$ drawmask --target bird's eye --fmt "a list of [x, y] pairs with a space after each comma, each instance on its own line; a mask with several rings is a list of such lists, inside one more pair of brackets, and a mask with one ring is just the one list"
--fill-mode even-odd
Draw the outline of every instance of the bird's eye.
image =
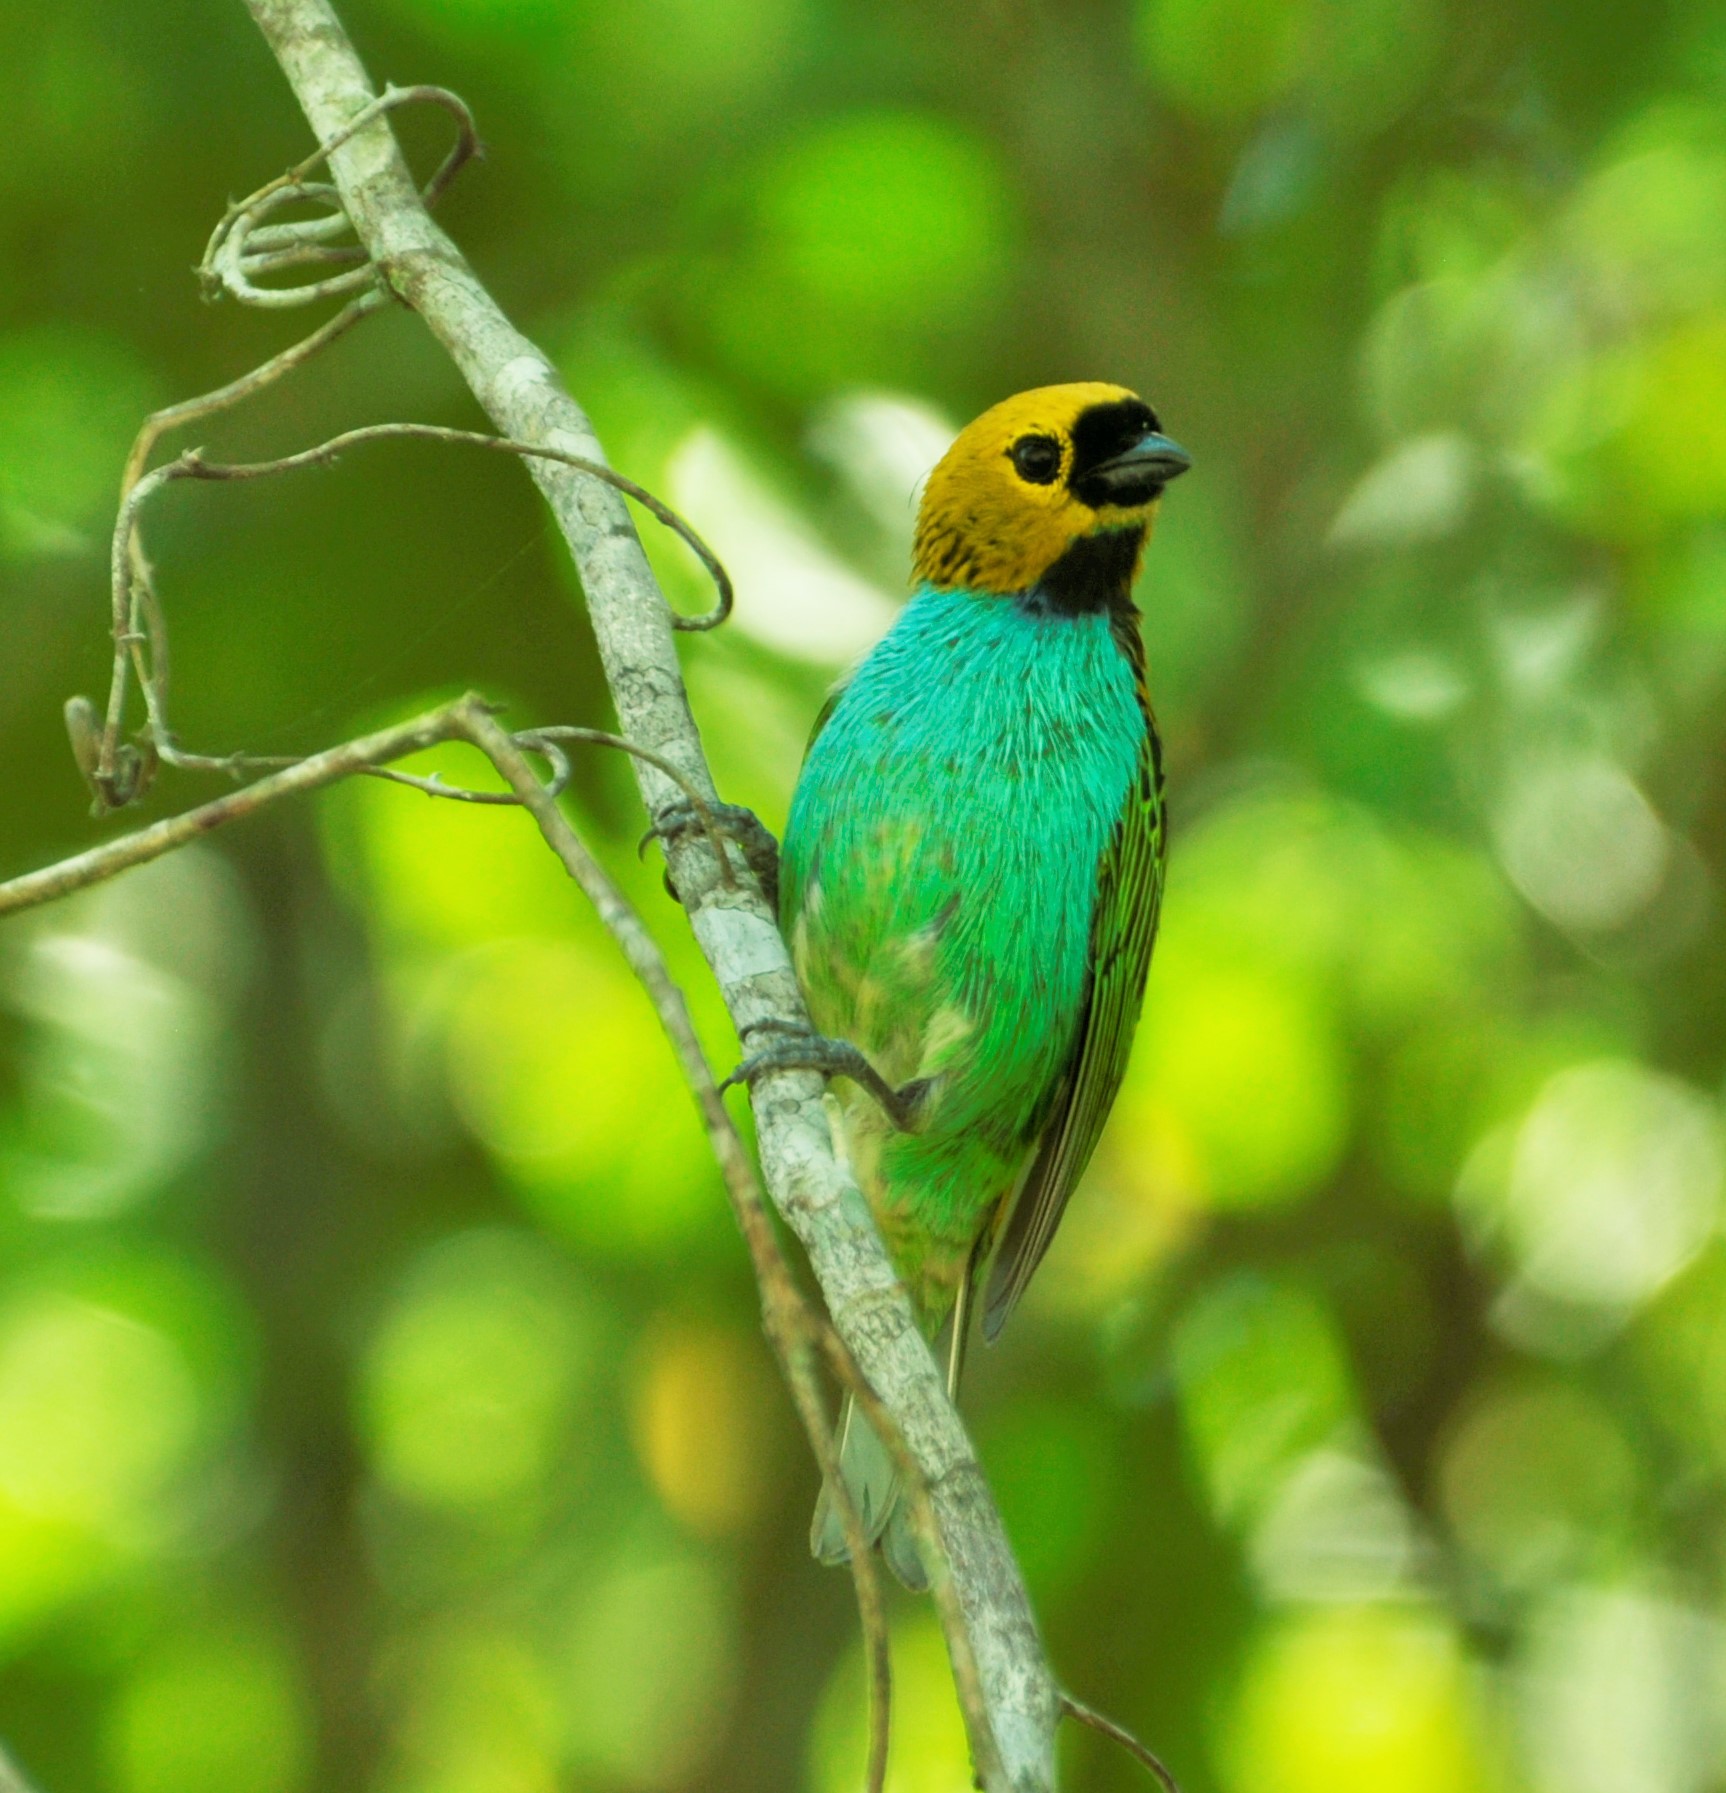
[[1053, 483], [1060, 469], [1062, 453], [1059, 443], [1052, 437], [1040, 434], [1023, 436], [1011, 446], [1010, 457], [1017, 472], [1027, 482], [1040, 485]]

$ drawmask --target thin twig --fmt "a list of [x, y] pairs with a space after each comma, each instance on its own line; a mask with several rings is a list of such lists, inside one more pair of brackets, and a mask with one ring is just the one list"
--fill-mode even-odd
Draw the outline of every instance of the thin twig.
[[[461, 738], [481, 749], [512, 788], [507, 800], [530, 809], [546, 840], [619, 943], [655, 1007], [698, 1104], [762, 1292], [764, 1330], [779, 1360], [814, 1454], [834, 1493], [848, 1545], [865, 1646], [869, 1691], [869, 1741], [866, 1783], [870, 1793], [884, 1787], [890, 1724], [891, 1679], [886, 1616], [878, 1561], [842, 1476], [810, 1351], [814, 1343], [834, 1352], [846, 1382], [864, 1399], [868, 1391], [827, 1321], [801, 1294], [770, 1223], [759, 1183], [703, 1054], [683, 996], [644, 924], [559, 810], [556, 785], [541, 784], [526, 764], [525, 752], [550, 754], [565, 777], [568, 765], [553, 742], [568, 739], [633, 749], [633, 745], [599, 730], [558, 726], [511, 736], [498, 725], [485, 701], [473, 695], [399, 726], [310, 757], [198, 809], [0, 886], [0, 916], [60, 898], [189, 843], [278, 799], [365, 772], [428, 788], [428, 781], [389, 771], [381, 762], [445, 741]], [[5, 1793], [5, 1759], [0, 1755], [0, 1793]]]
[[[153, 765], [140, 765], [134, 752], [132, 774], [122, 782], [122, 731], [129, 668], [134, 668], [144, 689], [155, 689], [159, 709], [165, 707], [170, 667], [168, 641], [154, 587], [153, 571], [135, 527], [127, 543], [130, 582], [136, 603], [128, 607], [126, 640], [116, 639], [108, 707], [93, 765], [80, 764], [101, 807], [115, 808], [144, 794]], [[120, 496], [123, 502], [143, 475], [155, 445], [166, 433], [245, 402], [301, 366], [390, 302], [386, 293], [376, 289], [355, 299], [318, 329], [246, 373], [216, 389], [151, 413], [138, 431], [122, 472]]]
[[[835, 1156], [820, 1075], [788, 1068], [759, 1077], [751, 1090], [761, 1164], [773, 1200], [804, 1246], [834, 1323], [858, 1365], [895, 1415], [937, 1515], [938, 1546], [929, 1572], [937, 1589], [948, 1571], [956, 1599], [940, 1610], [954, 1661], [975, 1660], [978, 1688], [958, 1683], [974, 1761], [991, 1793], [1050, 1793], [1056, 1782], [1057, 1691], [1021, 1575], [968, 1439], [851, 1175]], [[329, 168], [359, 238], [396, 293], [427, 323], [503, 436], [604, 458], [591, 426], [543, 352], [510, 323], [445, 231], [426, 213], [386, 120], [330, 155]], [[713, 789], [681, 677], [667, 608], [623, 505], [549, 460], [527, 463], [556, 515], [576, 562], [621, 731], [670, 758], [710, 796]], [[809, 1019], [784, 942], [749, 866], [730, 889], [707, 840], [692, 831], [668, 842], [671, 875], [741, 1038], [764, 1022], [806, 1026]], [[373, 90], [330, 0], [245, 0], [321, 142], [347, 127], [373, 100]], [[677, 786], [643, 764], [637, 778], [655, 823], [669, 818]]]
[[[437, 772], [425, 777], [382, 767], [369, 768], [372, 776], [415, 789], [431, 797], [477, 805], [518, 807], [521, 800], [512, 792], [487, 791], [447, 784]], [[524, 750], [546, 758], [552, 765], [552, 777], [541, 787], [554, 799], [568, 788], [573, 776], [573, 768], [569, 759], [555, 744], [543, 742], [529, 733], [518, 733], [510, 737]], [[247, 756], [235, 756], [243, 769], [260, 762]]]
[[167, 406], [149, 415], [140, 429], [127, 459], [121, 482], [121, 497], [125, 496], [143, 474], [153, 447], [165, 433], [243, 403], [300, 366], [348, 332], [367, 317], [387, 307], [389, 299], [379, 291], [360, 296], [330, 318], [315, 331], [239, 377], [205, 394]]
[[[591, 476], [636, 500], [691, 548], [713, 580], [717, 593], [714, 609], [692, 618], [673, 614], [673, 628], [701, 632], [717, 626], [731, 614], [735, 592], [723, 564], [689, 523], [640, 484], [589, 458], [481, 432], [406, 422], [362, 426], [297, 453], [257, 463], [212, 463], [195, 448], [135, 478], [124, 488], [111, 545], [111, 628], [116, 651], [108, 707], [93, 768], [74, 733], [74, 750], [100, 807], [114, 809], [137, 799], [148, 786], [147, 768], [121, 741], [129, 665], [135, 669], [145, 697], [151, 749], [158, 758], [180, 769], [238, 774], [258, 766], [291, 763], [279, 757], [189, 754], [177, 745], [166, 714], [167, 633], [140, 533], [140, 512], [159, 489], [178, 480], [246, 481], [334, 463], [349, 448], [380, 440], [416, 440], [476, 447], [519, 457], [551, 460]], [[149, 419], [134, 448], [127, 472], [140, 465], [162, 430], [240, 401], [311, 356], [373, 308], [370, 295], [349, 307], [322, 330], [226, 388]], [[679, 782], [719, 851], [719, 834], [701, 793], [652, 750], [606, 735], [603, 742], [636, 753]], [[466, 801], [496, 800], [473, 792]], [[426, 781], [419, 788], [446, 795]]]
[[621, 750], [655, 768], [677, 785], [695, 813], [720, 865], [723, 879], [735, 888], [735, 877], [722, 828], [709, 803], [692, 780], [664, 756], [616, 734], [587, 727], [558, 725], [526, 731], [515, 738], [522, 742], [544, 742], [568, 740]]
[[[816, 1340], [834, 1376], [857, 1403], [899, 1470], [901, 1497], [910, 1503], [912, 1523], [929, 1583], [929, 1592], [941, 1619], [961, 1709], [968, 1713], [988, 1710], [988, 1699], [964, 1610], [941, 1535], [938, 1518], [924, 1472], [911, 1449], [899, 1417], [869, 1383], [836, 1330], [828, 1324]], [[996, 1767], [992, 1729], [984, 1729], [982, 1747], [972, 1738], [979, 1786], [989, 1784], [990, 1771]], [[843, 1488], [842, 1479], [829, 1478], [828, 1486]]]
[[[260, 257], [249, 252], [248, 243], [265, 218], [287, 205], [320, 196], [327, 189], [319, 185], [271, 187], [254, 196], [233, 221], [209, 260], [209, 272], [216, 291], [227, 293], [244, 303], [267, 309], [291, 309], [378, 286], [378, 272], [362, 254], [363, 265], [309, 283], [279, 287], [262, 287], [250, 280], [251, 269], [278, 265], [293, 252], [291, 244]], [[309, 227], [328, 226], [329, 218], [303, 221]], [[284, 236], [297, 228], [293, 223], [273, 227]]]
[[[855, 1500], [843, 1477], [833, 1426], [821, 1395], [817, 1350], [832, 1333], [831, 1324], [804, 1302], [787, 1268], [784, 1279], [799, 1299], [801, 1336], [775, 1344], [797, 1410], [845, 1538], [864, 1649], [868, 1726], [865, 1793], [883, 1793], [891, 1738], [892, 1679], [890, 1645], [879, 1555], [871, 1542]], [[757, 1188], [754, 1210], [769, 1238], [773, 1237]], [[854, 1393], [864, 1382], [853, 1364], [849, 1387]], [[762, 1280], [764, 1314], [769, 1304], [769, 1282]], [[751, 1244], [758, 1280], [762, 1278], [760, 1258]], [[775, 1324], [770, 1317], [765, 1326], [771, 1340]]]
[[0, 884], [0, 917], [61, 898], [186, 845], [281, 798], [310, 791], [458, 736], [463, 706], [484, 706], [484, 700], [471, 694], [457, 703], [323, 751], [201, 806]]
[[[572, 766], [556, 743], [565, 740], [617, 749], [654, 765], [683, 786], [690, 803], [718, 851], [725, 838], [711, 807], [675, 767], [658, 755], [611, 732], [573, 725], [552, 725], [513, 733], [509, 738], [521, 749], [552, 761], [555, 775], [539, 787], [551, 798], [563, 794], [572, 779]], [[421, 776], [383, 768], [371, 768], [372, 775], [413, 788], [433, 797], [481, 805], [519, 807], [522, 800], [514, 794], [450, 785], [437, 774]], [[237, 776], [250, 770], [298, 763], [298, 756], [255, 756], [241, 752], [222, 759], [176, 753], [174, 764], [192, 769], [229, 770]]]
[[[549, 792], [520, 757], [521, 736], [509, 736], [486, 711], [466, 713], [461, 732], [487, 755], [539, 826], [542, 835], [620, 945], [631, 968], [646, 990], [694, 1096], [761, 1290], [764, 1329], [783, 1371], [814, 1454], [833, 1493], [848, 1544], [864, 1638], [870, 1698], [867, 1788], [878, 1793], [884, 1784], [890, 1723], [891, 1680], [888, 1635], [878, 1559], [840, 1472], [830, 1421], [821, 1398], [811, 1347], [835, 1353], [845, 1385], [865, 1399], [870, 1393], [824, 1314], [813, 1307], [797, 1284], [769, 1218], [760, 1182], [725, 1105], [697, 1036], [685, 1000], [656, 942], [615, 882], [593, 856]], [[600, 731], [560, 728], [529, 733], [590, 740]], [[612, 736], [605, 743], [628, 746]]]
[[[351, 266], [364, 260], [364, 251], [354, 244], [323, 245], [310, 241], [300, 241], [278, 249], [261, 251], [252, 246], [241, 259], [241, 268], [247, 276], [299, 266], [337, 263]], [[262, 231], [253, 231], [250, 241], [254, 244]], [[307, 222], [346, 222], [332, 219]]]
[[[640, 756], [682, 782], [661, 756], [604, 731], [558, 725], [510, 736], [494, 720], [488, 703], [471, 693], [456, 702], [412, 721], [310, 757], [193, 811], [0, 885], [0, 917], [61, 898], [178, 848], [279, 799], [359, 774], [385, 776], [441, 796], [514, 803], [529, 808], [549, 844], [620, 944], [659, 1016], [697, 1101], [762, 1291], [764, 1330], [779, 1360], [816, 1459], [832, 1487], [851, 1554], [854, 1584], [865, 1641], [869, 1691], [869, 1742], [866, 1783], [870, 1793], [882, 1793], [886, 1770], [891, 1693], [888, 1635], [880, 1572], [859, 1512], [843, 1484], [812, 1358], [811, 1343], [838, 1345], [825, 1318], [806, 1300], [792, 1275], [769, 1220], [759, 1183], [706, 1061], [683, 997], [650, 933], [563, 815], [556, 800], [570, 770], [558, 742], [568, 740], [620, 748]], [[456, 738], [478, 746], [511, 787], [508, 794], [460, 791], [388, 769], [382, 762]], [[552, 758], [555, 778], [549, 786], [536, 778], [523, 756], [530, 752]], [[7, 1759], [0, 1751], [0, 1793], [22, 1790]], [[714, 819], [698, 791], [687, 793], [711, 829]], [[853, 1367], [848, 1380], [862, 1387]]]
[[[330, 0], [245, 0], [304, 108], [320, 150], [278, 186], [298, 184], [323, 158], [370, 266], [428, 324], [500, 431], [486, 445], [531, 455], [527, 465], [555, 511], [581, 576], [597, 643], [623, 732], [668, 760], [711, 803], [715, 796], [678, 667], [671, 612], [646, 562], [625, 505], [577, 473], [608, 475], [590, 425], [541, 351], [512, 326], [428, 212]], [[823, 1331], [787, 1352], [800, 1414], [823, 1409], [812, 1358], [821, 1350], [845, 1386], [881, 1404], [883, 1436], [910, 1467], [906, 1484], [951, 1655], [975, 1767], [988, 1793], [1052, 1793], [1055, 1783], [1054, 1732], [1062, 1709], [1020, 1574], [975, 1457], [855, 1183], [833, 1151], [820, 1076], [790, 1068], [762, 1076], [752, 1090], [762, 1169], [776, 1205], [804, 1245], [845, 1350], [833, 1353]], [[666, 842], [671, 872], [740, 1037], [763, 1024], [807, 1025], [807, 1014], [786, 950], [751, 867], [735, 879], [713, 841], [689, 831]], [[340, 234], [329, 219], [274, 225], [252, 218], [252, 254], [263, 259]], [[637, 778], [655, 825], [668, 824], [678, 783], [641, 758]], [[559, 812], [536, 785], [512, 743], [499, 768], [539, 820]], [[852, 1513], [844, 1520], [867, 1622], [866, 1586], [874, 1565]], [[130, 600], [114, 617], [116, 643], [137, 649], [146, 628], [134, 627]], [[226, 804], [305, 771], [293, 767], [221, 801]], [[78, 711], [73, 732], [88, 759], [89, 718]], [[831, 1467], [831, 1439], [811, 1440], [825, 1469]], [[709, 1074], [700, 1101], [718, 1104]], [[231, 209], [228, 226], [258, 200]]]
[[1109, 1738], [1137, 1760], [1161, 1782], [1167, 1793], [1182, 1793], [1179, 1784], [1173, 1773], [1152, 1750], [1126, 1729], [1064, 1691], [1059, 1697], [1060, 1709], [1063, 1714]]
[[[295, 264], [301, 249], [321, 250], [326, 240], [351, 228], [334, 185], [305, 179], [327, 157], [388, 111], [407, 104], [432, 103], [452, 113], [460, 128], [457, 141], [420, 195], [427, 208], [435, 204], [465, 163], [482, 152], [476, 124], [464, 101], [447, 89], [423, 84], [405, 88], [391, 86], [293, 168], [241, 201], [231, 203], [212, 235], [198, 270], [206, 292], [213, 296], [225, 291], [243, 302], [270, 308], [294, 307], [352, 291], [378, 279], [377, 270], [361, 249], [366, 265], [347, 273], [298, 287], [264, 288], [253, 284], [249, 274]], [[339, 209], [324, 217], [269, 226], [263, 220], [284, 205], [306, 199], [326, 202]], [[261, 253], [251, 246], [262, 238]]]
[[695, 616], [672, 615], [673, 628], [689, 632], [707, 632], [730, 618], [735, 592], [723, 564], [689, 523], [645, 487], [600, 462], [556, 447], [486, 433], [414, 422], [395, 422], [360, 426], [307, 449], [266, 461], [247, 463], [218, 463], [205, 460], [196, 448], [147, 474], [128, 495], [129, 519], [122, 510], [121, 524], [135, 523], [137, 512], [158, 485], [179, 479], [245, 481], [334, 463], [347, 450], [373, 441], [414, 440], [475, 447], [512, 456], [551, 461], [597, 479], [639, 503], [692, 550], [710, 576], [717, 594], [714, 610]]

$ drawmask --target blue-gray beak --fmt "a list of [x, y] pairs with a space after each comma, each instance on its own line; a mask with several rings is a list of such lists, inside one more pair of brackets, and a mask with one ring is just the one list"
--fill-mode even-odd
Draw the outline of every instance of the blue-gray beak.
[[1089, 470], [1085, 479], [1099, 481], [1113, 502], [1125, 504], [1144, 503], [1149, 495], [1147, 487], [1159, 488], [1191, 468], [1191, 457], [1180, 445], [1159, 432], [1151, 432], [1121, 454]]

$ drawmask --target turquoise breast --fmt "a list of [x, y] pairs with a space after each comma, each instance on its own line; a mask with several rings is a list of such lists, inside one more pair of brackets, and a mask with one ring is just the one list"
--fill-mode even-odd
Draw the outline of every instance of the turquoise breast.
[[930, 1076], [939, 1084], [924, 1148], [938, 1158], [942, 1137], [981, 1128], [1003, 1163], [1027, 1145], [1065, 1064], [1082, 1006], [1098, 861], [1116, 826], [1137, 771], [1146, 725], [1133, 674], [1104, 613], [1058, 615], [1006, 598], [923, 587], [850, 680], [810, 749], [792, 805], [783, 851], [784, 917], [819, 1026], [854, 1039], [895, 1083]]

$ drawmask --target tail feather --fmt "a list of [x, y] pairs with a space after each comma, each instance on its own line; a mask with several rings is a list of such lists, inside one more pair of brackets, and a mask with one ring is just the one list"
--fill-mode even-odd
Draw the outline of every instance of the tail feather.
[[[878, 1545], [896, 1576], [908, 1587], [919, 1591], [927, 1587], [927, 1576], [918, 1553], [893, 1460], [872, 1426], [848, 1397], [838, 1436], [840, 1472], [871, 1545]], [[840, 1516], [829, 1490], [824, 1487], [815, 1510], [811, 1531], [811, 1551], [822, 1564], [832, 1565], [848, 1562], [850, 1554]]]
[[[859, 1514], [870, 1546], [879, 1548], [896, 1577], [911, 1591], [925, 1591], [928, 1583], [893, 1460], [876, 1432], [847, 1396], [837, 1438], [840, 1474]], [[956, 1402], [966, 1354], [978, 1267], [988, 1244], [986, 1234], [972, 1251], [960, 1277], [951, 1319], [947, 1366], [947, 1393]], [[848, 1562], [850, 1554], [840, 1517], [826, 1486], [818, 1499], [811, 1530], [811, 1551], [819, 1561], [830, 1566]]]

